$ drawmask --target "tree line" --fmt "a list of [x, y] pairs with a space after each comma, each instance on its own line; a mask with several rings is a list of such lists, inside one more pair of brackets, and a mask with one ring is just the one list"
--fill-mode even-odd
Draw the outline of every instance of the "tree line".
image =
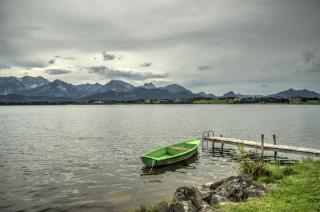
[[[105, 101], [91, 100], [87, 102], [66, 101], [56, 102], [40, 101], [18, 102], [0, 102], [0, 105], [66, 105], [71, 104], [75, 105], [90, 104], [143, 104], [193, 104], [197, 102], [194, 102], [199, 100], [203, 101], [204, 100], [209, 101], [214, 99], [212, 98], [194, 98], [190, 99], [183, 99], [179, 100], [167, 99], [153, 99], [147, 100], [143, 99], [131, 100], [111, 100]], [[226, 103], [240, 104], [267, 103], [275, 103], [288, 104], [290, 103], [290, 99], [270, 97], [258, 97], [260, 98], [252, 97], [240, 99], [236, 99], [235, 97], [229, 97], [227, 98], [219, 98], [219, 100], [226, 100], [225, 104]], [[303, 98], [299, 99], [295, 99], [301, 102], [316, 101], [320, 102], [320, 98]], [[228, 100], [234, 100], [231, 102]]]
[[266, 97], [256, 98], [248, 97], [250, 98], [245, 98], [238, 100], [240, 101], [236, 101], [233, 103], [240, 104], [257, 103], [280, 103], [284, 104], [287, 103], [289, 104], [290, 103], [290, 99], [277, 98], [271, 97]]

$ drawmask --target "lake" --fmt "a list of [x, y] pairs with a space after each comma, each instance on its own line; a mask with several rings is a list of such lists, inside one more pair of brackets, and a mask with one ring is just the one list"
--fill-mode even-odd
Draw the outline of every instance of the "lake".
[[[64, 106], [0, 106], [0, 211], [128, 211], [139, 189], [146, 177], [143, 173], [149, 172], [144, 169], [139, 156], [154, 149], [174, 143], [199, 138], [205, 130], [213, 130], [215, 134], [227, 137], [260, 141], [260, 135], [265, 134], [265, 143], [273, 143], [272, 135], [276, 134], [278, 144], [320, 149], [320, 107], [316, 105], [90, 105], [68, 105]], [[177, 187], [187, 185], [201, 186], [205, 182], [215, 181], [237, 173], [237, 164], [227, 157], [212, 157], [208, 152], [202, 152], [199, 145], [199, 153], [189, 163], [155, 170], [143, 187], [135, 205], [156, 203], [167, 197], [172, 197]], [[301, 159], [299, 155], [288, 155], [292, 158]]]

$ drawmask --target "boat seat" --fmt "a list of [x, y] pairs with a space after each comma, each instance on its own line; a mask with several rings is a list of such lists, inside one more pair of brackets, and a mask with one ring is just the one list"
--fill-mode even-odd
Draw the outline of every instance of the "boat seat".
[[166, 148], [171, 149], [179, 150], [188, 151], [192, 149], [188, 148], [184, 148], [178, 147], [170, 146]]

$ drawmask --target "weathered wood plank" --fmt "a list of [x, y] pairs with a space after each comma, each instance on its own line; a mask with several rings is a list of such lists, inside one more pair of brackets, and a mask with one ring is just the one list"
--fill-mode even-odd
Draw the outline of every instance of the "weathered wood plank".
[[170, 147], [166, 147], [170, 149], [180, 150], [187, 151], [192, 150], [188, 148], [183, 148], [179, 147], [169, 146]]
[[318, 157], [320, 157], [320, 150], [308, 148], [299, 147], [295, 147], [283, 145], [276, 145], [276, 141], [275, 144], [262, 143], [258, 142], [240, 139], [229, 138], [223, 137], [208, 137], [204, 138], [212, 142], [225, 144], [238, 145], [243, 145], [247, 147], [254, 148], [262, 148], [265, 150], [282, 152], [307, 155], [312, 155]]

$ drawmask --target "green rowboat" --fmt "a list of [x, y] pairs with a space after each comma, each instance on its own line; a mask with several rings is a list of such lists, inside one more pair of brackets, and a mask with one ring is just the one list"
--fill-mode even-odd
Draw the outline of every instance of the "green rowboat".
[[166, 165], [178, 162], [186, 159], [190, 157], [196, 153], [197, 151], [197, 147], [199, 146], [201, 139], [195, 139], [197, 140], [192, 140], [178, 143], [160, 148], [152, 151], [140, 156], [144, 164], [149, 167], [150, 166], [157, 166]]

